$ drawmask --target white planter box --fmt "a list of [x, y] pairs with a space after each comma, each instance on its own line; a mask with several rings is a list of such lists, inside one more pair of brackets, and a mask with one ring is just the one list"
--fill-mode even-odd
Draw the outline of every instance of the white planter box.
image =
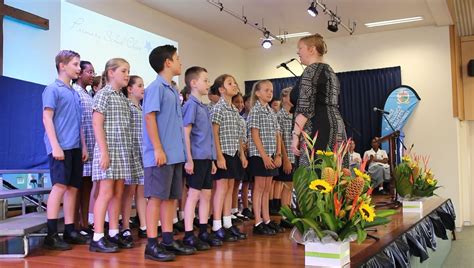
[[423, 212], [423, 199], [419, 199], [421, 200], [407, 201], [406, 200], [402, 201], [402, 212], [405, 213], [419, 213], [419, 214]]
[[323, 244], [319, 242], [305, 242], [305, 266], [311, 266], [338, 267], [342, 267], [350, 262], [350, 242], [337, 242], [327, 243]]

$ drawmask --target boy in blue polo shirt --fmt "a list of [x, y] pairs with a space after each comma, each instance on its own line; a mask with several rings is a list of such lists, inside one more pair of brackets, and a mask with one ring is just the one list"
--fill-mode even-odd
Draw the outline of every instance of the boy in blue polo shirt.
[[[77, 194], [82, 182], [83, 163], [88, 157], [87, 148], [81, 130], [81, 119], [82, 111], [79, 94], [71, 87], [71, 79], [77, 79], [80, 73], [80, 55], [74, 51], [64, 50], [59, 52], [55, 59], [58, 76], [55, 82], [47, 86], [42, 94], [43, 108], [43, 122], [45, 129], [44, 139], [49, 161], [51, 182], [53, 186], [47, 201], [47, 222], [48, 234], [44, 240], [44, 247], [53, 250], [68, 250], [72, 248], [69, 244], [86, 244], [89, 240], [74, 229], [75, 206]], [[59, 237], [57, 229], [59, 209], [64, 196], [63, 206], [65, 221], [65, 228], [63, 238]]]
[[[179, 241], [173, 239], [173, 218], [176, 212], [176, 200], [180, 198], [182, 193], [182, 172], [185, 156], [182, 113], [179, 94], [171, 85], [172, 77], [181, 74], [181, 63], [175, 47], [171, 45], [164, 45], [153, 49], [149, 56], [150, 65], [158, 74], [156, 79], [146, 88], [143, 103], [144, 120], [143, 125], [143, 141], [144, 185], [145, 196], [148, 200], [146, 215], [146, 219], [148, 243], [145, 249], [145, 258], [160, 261], [169, 261], [174, 259], [176, 255], [187, 255], [195, 253], [195, 249], [184, 245]], [[158, 220], [161, 220], [163, 240], [159, 246], [157, 239], [158, 234], [157, 227]]]
[[[205, 68], [195, 66], [186, 70], [185, 75], [186, 86], [191, 89], [191, 94], [188, 100], [183, 107], [183, 112], [184, 134], [186, 149], [186, 162], [184, 167], [187, 174], [187, 184], [189, 189], [184, 210], [185, 234], [183, 241], [185, 245], [194, 247], [198, 250], [206, 250], [213, 246], [221, 246], [223, 242], [207, 232], [207, 224], [209, 215], [211, 192], [213, 184], [211, 174], [215, 173], [217, 169], [213, 161], [216, 159], [216, 154], [212, 129], [212, 124], [207, 106], [201, 102], [201, 97], [208, 95], [209, 83], [208, 73]], [[199, 200], [199, 239], [194, 235], [193, 228], [194, 210]]]

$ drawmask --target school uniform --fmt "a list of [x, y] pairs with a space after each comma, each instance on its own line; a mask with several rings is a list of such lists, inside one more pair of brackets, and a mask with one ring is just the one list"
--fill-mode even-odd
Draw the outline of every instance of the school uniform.
[[192, 127], [190, 137], [191, 152], [194, 164], [194, 170], [192, 175], [186, 174], [187, 185], [192, 188], [197, 190], [208, 189], [208, 190], [212, 189], [212, 180], [211, 176], [212, 166], [212, 161], [216, 159], [216, 153], [213, 134], [212, 124], [208, 107], [191, 94], [188, 100], [183, 107], [183, 126], [185, 127], [191, 125]]
[[93, 151], [94, 153], [95, 138], [92, 123], [93, 103], [93, 99], [91, 95], [87, 91], [77, 84], [74, 84], [73, 87], [76, 91], [80, 98], [82, 110], [81, 125], [89, 158], [86, 162], [83, 163], [83, 177], [91, 177], [92, 175]]
[[71, 186], [76, 188], [80, 188], [82, 184], [82, 175], [83, 171], [82, 156], [80, 132], [82, 111], [80, 98], [78, 93], [70, 86], [65, 84], [62, 80], [56, 79], [53, 83], [47, 86], [44, 90], [42, 95], [43, 109], [50, 108], [54, 110], [53, 122], [58, 142], [64, 153], [65, 160], [57, 160], [52, 157], [52, 147], [45, 131], [44, 138], [45, 145], [49, 160], [50, 174], [52, 185], [59, 183], [67, 186]]
[[[240, 132], [240, 137], [242, 141], [243, 145], [247, 143], [247, 131], [246, 120], [241, 116], [240, 115], [239, 127], [241, 131]], [[238, 161], [238, 176], [234, 179], [244, 181], [248, 181], [248, 177], [249, 177], [247, 173], [247, 169], [244, 169], [241, 161]], [[241, 151], [237, 152], [240, 153], [240, 152]]]
[[109, 168], [103, 171], [100, 165], [101, 153], [97, 141], [94, 148], [92, 176], [92, 180], [97, 181], [107, 179], [111, 179], [116, 180], [130, 177], [130, 163], [129, 161], [131, 149], [130, 126], [130, 114], [129, 101], [121, 91], [114, 90], [110, 85], [106, 85], [103, 89], [98, 92], [94, 98], [94, 102], [93, 111], [103, 114], [104, 118], [103, 128], [104, 128], [110, 162]]
[[276, 135], [279, 131], [280, 127], [278, 123], [276, 115], [268, 104], [263, 105], [258, 100], [248, 115], [249, 151], [249, 166], [250, 174], [253, 176], [272, 177], [278, 175], [278, 168], [272, 169], [266, 169], [264, 165], [263, 160], [251, 136], [251, 129], [254, 128], [258, 129], [261, 141], [263, 145], [265, 152], [269, 157], [273, 158], [277, 151], [277, 142]]
[[293, 115], [288, 112], [282, 107], [276, 114], [278, 122], [280, 126], [280, 132], [282, 137], [282, 141], [285, 147], [288, 158], [291, 163], [292, 167], [290, 174], [286, 174], [283, 170], [283, 163], [279, 170], [279, 174], [275, 178], [276, 181], [292, 181], [294, 171], [295, 155], [291, 149], [292, 137], [292, 121]]
[[162, 200], [177, 199], [181, 198], [183, 179], [182, 171], [185, 160], [184, 135], [183, 129], [182, 110], [178, 92], [161, 76], [157, 74], [157, 78], [146, 88], [143, 103], [143, 115], [145, 116], [152, 112], [156, 112], [156, 122], [158, 126], [158, 133], [167, 161], [165, 165], [161, 166], [157, 166], [154, 154], [154, 149], [147, 131], [145, 120], [142, 128], [143, 136], [143, 158], [145, 178], [144, 182], [146, 198], [154, 197]]
[[241, 131], [239, 121], [240, 123], [240, 116], [237, 109], [229, 104], [222, 97], [215, 105], [211, 115], [212, 123], [219, 125], [219, 139], [222, 153], [223, 153], [226, 163], [227, 170], [225, 170], [218, 168], [214, 178], [215, 180], [224, 179], [234, 179], [239, 176], [239, 163], [240, 159], [238, 153], [240, 146]]
[[142, 118], [143, 120], [142, 112], [142, 108], [140, 104], [136, 105], [131, 101], [129, 100], [130, 113], [131, 119], [130, 123], [131, 143], [130, 165], [130, 169], [131, 173], [129, 178], [125, 178], [125, 185], [144, 185], [144, 173], [142, 153]]

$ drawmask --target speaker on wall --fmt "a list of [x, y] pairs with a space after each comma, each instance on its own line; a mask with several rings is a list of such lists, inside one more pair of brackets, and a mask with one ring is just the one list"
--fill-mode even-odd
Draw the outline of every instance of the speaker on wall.
[[470, 60], [468, 63], [468, 76], [474, 76], [474, 60]]

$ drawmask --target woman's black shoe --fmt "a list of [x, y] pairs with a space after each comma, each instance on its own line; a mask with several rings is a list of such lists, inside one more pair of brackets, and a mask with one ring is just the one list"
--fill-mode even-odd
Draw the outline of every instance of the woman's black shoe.
[[90, 243], [89, 251], [93, 252], [110, 253], [118, 252], [119, 251], [119, 247], [117, 245], [110, 242], [104, 237], [97, 241], [92, 240]]
[[138, 232], [138, 237], [141, 238], [147, 238], [147, 234], [146, 230], [139, 229]]
[[266, 224], [268, 227], [274, 230], [275, 230], [276, 233], [280, 233], [284, 232], [284, 229], [277, 224], [276, 222], [272, 221], [271, 221], [267, 224]]
[[239, 239], [228, 232], [222, 227], [220, 229], [216, 231], [212, 231], [212, 234], [214, 234], [216, 238], [220, 239], [221, 241], [228, 242], [234, 242], [238, 240]]
[[275, 235], [275, 231], [267, 226], [262, 222], [258, 226], [254, 226], [253, 228], [253, 232], [254, 234], [263, 235]]
[[294, 226], [295, 225], [291, 224], [291, 222], [286, 219], [281, 219], [280, 224], [281, 227], [284, 228], [288, 229], [292, 229]]
[[146, 246], [144, 256], [145, 254], [145, 259], [148, 259], [156, 261], [163, 261], [161, 262], [169, 261], [173, 261], [175, 258], [175, 254], [172, 253], [167, 251], [160, 245], [156, 243], [153, 245], [147, 244]]
[[207, 243], [211, 246], [213, 247], [222, 246], [223, 244], [222, 240], [218, 239], [215, 235], [216, 234], [206, 232], [204, 233], [199, 234], [198, 238], [202, 241], [206, 242]]
[[199, 251], [209, 250], [210, 249], [210, 245], [207, 243], [197, 238], [197, 237], [193, 235], [186, 238], [186, 236], [183, 240], [183, 244], [197, 249]]
[[247, 238], [247, 234], [240, 232], [240, 230], [235, 226], [233, 226], [229, 228], [226, 230], [232, 234], [232, 235], [236, 237], [240, 240], [243, 240]]
[[61, 250], [59, 251], [71, 250], [72, 248], [69, 244], [64, 241], [57, 233], [55, 233], [51, 235], [47, 235], [44, 239], [44, 242], [43, 247], [50, 250]]
[[[108, 240], [112, 243], [116, 244], [119, 248], [124, 249], [128, 249], [133, 248], [134, 244], [133, 245], [133, 241], [130, 241], [125, 238], [119, 233], [120, 234], [117, 234], [113, 237], [109, 237]], [[131, 236], [130, 237], [131, 239]]]
[[177, 255], [190, 255], [194, 254], [196, 250], [194, 247], [190, 247], [186, 245], [184, 245], [181, 241], [177, 240], [172, 240], [174, 241], [170, 244], [165, 244], [162, 240], [161, 244], [165, 249], [166, 250], [171, 252]]

